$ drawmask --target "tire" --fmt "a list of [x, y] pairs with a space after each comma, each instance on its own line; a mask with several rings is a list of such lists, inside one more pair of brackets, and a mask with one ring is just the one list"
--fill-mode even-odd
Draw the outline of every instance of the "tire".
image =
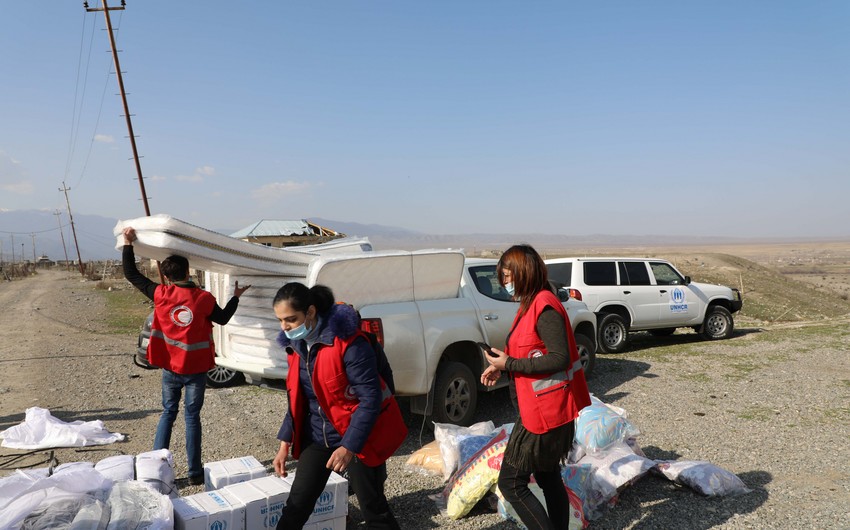
[[659, 329], [654, 329], [648, 330], [650, 334], [656, 337], [664, 337], [669, 336], [675, 333], [676, 328], [661, 328]]
[[628, 340], [628, 330], [622, 317], [618, 314], [610, 313], [604, 315], [600, 321], [598, 335], [598, 341], [600, 349], [606, 353], [620, 353], [625, 350]]
[[243, 373], [235, 371], [216, 365], [215, 367], [207, 372], [206, 380], [207, 386], [214, 388], [219, 388], [233, 386], [244, 381]]
[[477, 381], [471, 370], [463, 363], [450, 361], [442, 363], [437, 372], [434, 390], [434, 398], [432, 420], [438, 423], [446, 423], [467, 426], [471, 425], [477, 403]]
[[575, 334], [575, 340], [579, 355], [585, 375], [585, 377], [589, 377], [592, 372], [595, 365], [595, 350], [593, 340], [585, 334]]
[[714, 305], [709, 308], [705, 317], [702, 328], [702, 334], [705, 339], [710, 340], [716, 340], [725, 339], [731, 337], [734, 327], [734, 323], [732, 315], [725, 307], [718, 305]]

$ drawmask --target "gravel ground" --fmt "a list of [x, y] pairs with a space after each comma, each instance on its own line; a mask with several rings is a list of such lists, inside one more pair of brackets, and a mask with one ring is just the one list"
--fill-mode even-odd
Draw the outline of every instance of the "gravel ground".
[[[638, 333], [626, 354], [599, 356], [589, 387], [599, 399], [626, 409], [632, 422], [643, 431], [637, 440], [649, 458], [707, 460], [738, 474], [753, 492], [739, 497], [706, 498], [651, 474], [621, 492], [618, 503], [590, 525], [597, 529], [813, 528], [850, 528], [850, 369], [845, 361], [850, 335], [845, 320], [767, 329], [739, 321], [733, 339], [706, 344], [696, 334], [683, 332], [661, 339]], [[136, 454], [150, 449], [159, 411], [160, 372], [144, 370], [132, 364], [135, 336], [109, 333], [103, 323], [106, 307], [94, 284], [64, 272], [46, 272], [28, 280], [0, 283], [0, 366], [5, 376], [0, 385], [0, 431], [22, 421], [26, 407], [42, 406], [64, 421], [102, 419], [109, 430], [127, 434], [127, 441], [103, 447], [55, 450], [58, 462], [95, 461], [117, 454]], [[205, 462], [252, 454], [270, 468], [277, 445], [275, 438], [286, 400], [281, 391], [251, 386], [208, 390], [203, 414]], [[482, 502], [462, 520], [454, 521], [442, 516], [429, 496], [442, 491], [442, 478], [426, 476], [405, 467], [410, 453], [434, 439], [432, 426], [420, 416], [405, 414], [410, 433], [404, 445], [389, 462], [388, 497], [403, 529], [514, 529]], [[505, 389], [480, 397], [477, 421], [490, 419], [497, 425], [515, 420]], [[0, 476], [20, 467], [43, 467], [48, 452], [29, 453], [0, 447]], [[202, 488], [187, 486], [182, 418], [176, 423], [172, 443], [181, 495], [198, 492]], [[363, 527], [355, 498], [351, 497], [351, 528]]]

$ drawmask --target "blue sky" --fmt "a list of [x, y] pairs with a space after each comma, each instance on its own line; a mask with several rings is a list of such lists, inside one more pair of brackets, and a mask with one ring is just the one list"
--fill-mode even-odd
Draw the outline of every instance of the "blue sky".
[[[126, 88], [151, 210], [212, 229], [238, 229], [260, 219], [320, 218], [401, 227], [433, 234], [499, 233], [711, 235], [743, 237], [850, 237], [850, 1], [554, 2], [459, 1], [254, 2], [127, 0], [126, 11], [112, 11]], [[103, 13], [86, 13], [81, 2], [65, 0], [7, 5], [0, 20], [0, 124], [0, 209], [65, 209], [62, 181], [69, 187], [73, 212], [127, 219], [145, 215], [110, 54]]]

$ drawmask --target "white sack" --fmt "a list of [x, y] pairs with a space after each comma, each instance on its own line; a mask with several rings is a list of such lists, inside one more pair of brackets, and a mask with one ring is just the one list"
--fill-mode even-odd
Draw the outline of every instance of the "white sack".
[[48, 410], [37, 407], [26, 408], [25, 422], [0, 432], [3, 439], [2, 446], [17, 449], [41, 449], [61, 447], [77, 447], [93, 445], [103, 445], [125, 440], [124, 434], [107, 432], [102, 421], [98, 420], [86, 422], [78, 421], [67, 423], [60, 420], [51, 415]]
[[161, 449], [138, 454], [135, 459], [136, 463], [136, 479], [141, 482], [145, 482], [155, 490], [170, 497], [175, 498], [179, 496], [176, 486], [173, 460], [172, 453], [167, 449]]
[[95, 464], [94, 468], [105, 476], [115, 481], [120, 481], [133, 480], [135, 477], [135, 457], [132, 455], [117, 455], [102, 459]]

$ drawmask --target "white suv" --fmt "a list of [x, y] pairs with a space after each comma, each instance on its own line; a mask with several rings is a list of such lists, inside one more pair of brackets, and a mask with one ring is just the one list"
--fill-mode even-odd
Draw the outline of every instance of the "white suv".
[[651, 258], [588, 257], [584, 258], [562, 258], [546, 260], [549, 277], [559, 288], [567, 289], [572, 296], [585, 302], [590, 310], [597, 314], [598, 343], [602, 352], [615, 353], [623, 351], [627, 344], [629, 331], [647, 330], [657, 336], [671, 335], [678, 327], [691, 327], [709, 340], [723, 339], [731, 336], [734, 324], [732, 314], [740, 310], [742, 303], [740, 292], [729, 287], [691, 282], [690, 277], [682, 275], [669, 261]]

